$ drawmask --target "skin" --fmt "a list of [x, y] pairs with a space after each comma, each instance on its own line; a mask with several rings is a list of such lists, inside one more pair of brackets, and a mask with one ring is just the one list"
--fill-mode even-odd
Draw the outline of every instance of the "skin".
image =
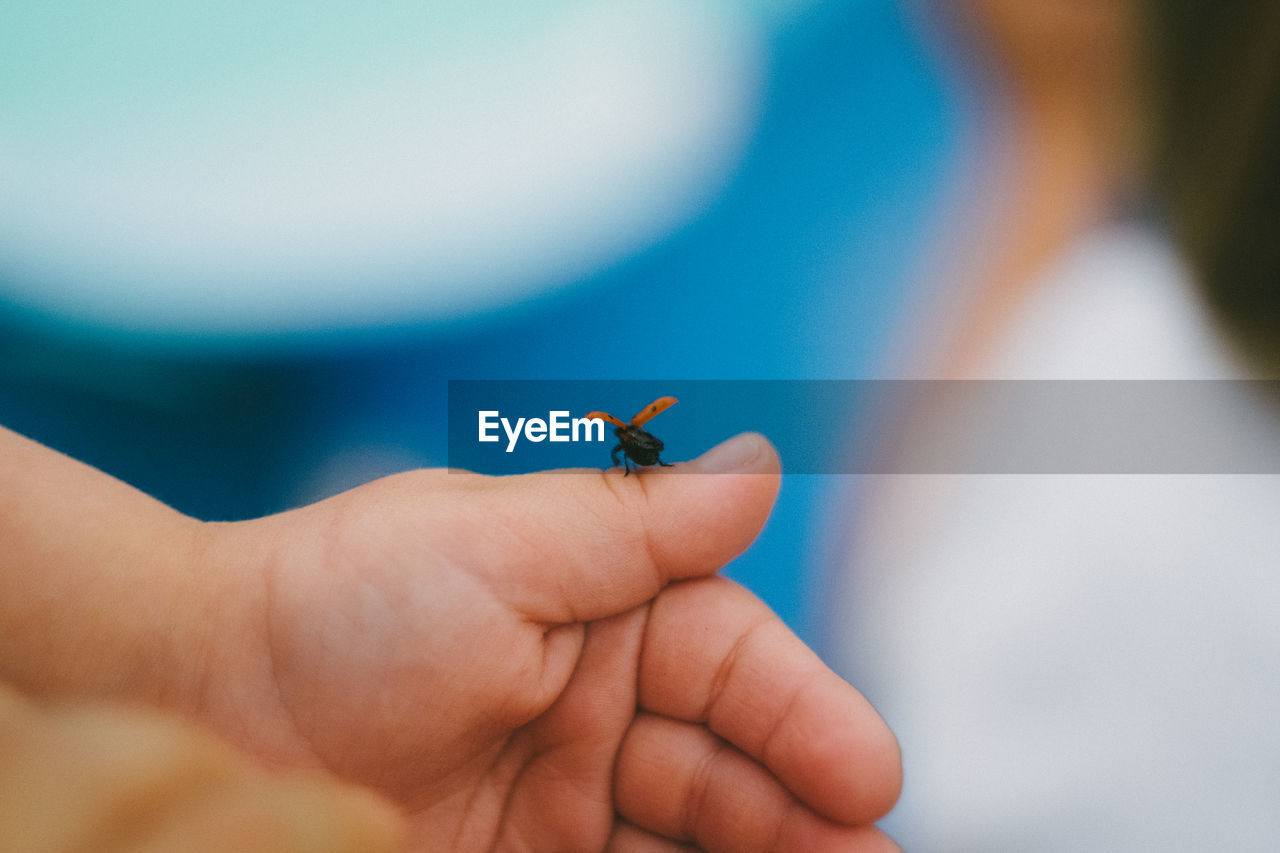
[[937, 320], [939, 345], [921, 369], [949, 379], [980, 375], [992, 349], [1025, 303], [1045, 267], [1073, 237], [1113, 215], [1138, 183], [1142, 130], [1134, 120], [1137, 102], [1133, 51], [1137, 4], [1131, 0], [1035, 0], [965, 0], [929, 4], [950, 26], [955, 54], [967, 80], [978, 86], [987, 105], [980, 117], [979, 162], [968, 169], [977, 175], [959, 188], [962, 201], [949, 242], [948, 281], [963, 286], [969, 295], [964, 305], [949, 306]]
[[[308, 507], [251, 522], [212, 524], [192, 521], [101, 473], [0, 430], [0, 542], [0, 678], [30, 696], [126, 699], [173, 711], [219, 734], [261, 766], [355, 785], [392, 803], [412, 848], [426, 850], [894, 850], [872, 823], [892, 807], [901, 782], [897, 741], [865, 700], [824, 665], [753, 594], [714, 573], [749, 545], [765, 521], [779, 486], [779, 463], [771, 446], [759, 435], [739, 436], [692, 462], [624, 478], [620, 469], [496, 478], [441, 471], [417, 471], [385, 478]], [[363, 803], [346, 811], [388, 837], [386, 814]]]
[[93, 703], [38, 704], [0, 684], [0, 848], [28, 853], [51, 851], [183, 851], [187, 853], [256, 853], [378, 851], [398, 849], [404, 838], [403, 819], [377, 796], [313, 772], [269, 773], [206, 732], [166, 715]]

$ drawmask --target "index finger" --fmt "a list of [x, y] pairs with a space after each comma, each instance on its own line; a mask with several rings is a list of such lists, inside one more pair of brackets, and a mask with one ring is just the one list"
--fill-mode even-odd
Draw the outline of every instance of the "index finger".
[[638, 701], [643, 710], [704, 725], [770, 770], [795, 797], [826, 817], [847, 824], [869, 823], [885, 815], [896, 801], [901, 785], [901, 762], [896, 738], [867, 701], [820, 660], [764, 603], [740, 586], [720, 577], [673, 586], [656, 599], [646, 628], [639, 677]]

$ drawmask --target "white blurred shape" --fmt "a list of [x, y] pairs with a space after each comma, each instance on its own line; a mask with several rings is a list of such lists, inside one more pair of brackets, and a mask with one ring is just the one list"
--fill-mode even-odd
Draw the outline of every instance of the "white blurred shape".
[[450, 56], [394, 54], [349, 73], [285, 74], [237, 91], [148, 111], [146, 104], [86, 112], [83, 123], [111, 120], [53, 144], [0, 122], [0, 297], [46, 314], [92, 324], [172, 333], [263, 334], [442, 318], [480, 311], [536, 294], [643, 247], [697, 212], [727, 178], [751, 129], [758, 103], [760, 35], [746, 14], [727, 3], [636, 2], [573, 5], [495, 50], [463, 50]]
[[[959, 851], [1271, 850], [1280, 832], [1280, 634], [1280, 524], [1280, 475], [981, 474], [868, 477], [844, 572], [825, 600], [840, 656], [902, 740], [905, 792], [889, 828], [908, 849]], [[1145, 227], [1116, 223], [1079, 236], [1036, 285], [979, 375], [1008, 381], [1245, 379], [1197, 295], [1193, 279], [1168, 238]], [[1277, 436], [1274, 401], [1256, 399], [1242, 382], [1235, 394], [1223, 389], [1217, 418], [1250, 436]]]

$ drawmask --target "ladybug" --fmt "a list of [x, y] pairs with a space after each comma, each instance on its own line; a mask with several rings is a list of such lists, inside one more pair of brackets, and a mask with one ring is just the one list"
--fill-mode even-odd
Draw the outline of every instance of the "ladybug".
[[672, 467], [670, 463], [661, 462], [659, 455], [664, 447], [663, 442], [642, 428], [643, 424], [658, 414], [676, 403], [678, 399], [666, 395], [654, 401], [634, 416], [629, 424], [625, 424], [617, 418], [607, 413], [595, 411], [584, 416], [588, 419], [600, 419], [615, 425], [614, 435], [621, 441], [611, 452], [612, 461], [614, 466], [618, 465], [618, 452], [623, 451], [623, 463], [626, 469], [625, 477], [630, 473], [628, 459], [640, 466], [659, 465], [665, 467]]

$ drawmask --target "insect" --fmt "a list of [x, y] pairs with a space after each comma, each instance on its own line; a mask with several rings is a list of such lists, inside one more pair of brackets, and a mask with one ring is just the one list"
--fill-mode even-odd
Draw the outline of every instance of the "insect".
[[643, 424], [658, 414], [676, 403], [678, 399], [666, 395], [654, 401], [634, 416], [629, 425], [609, 414], [597, 411], [588, 413], [585, 417], [589, 419], [601, 419], [615, 425], [614, 433], [620, 443], [610, 452], [614, 467], [619, 464], [618, 453], [622, 451], [626, 477], [630, 472], [628, 459], [640, 466], [647, 466], [657, 464], [664, 467], [672, 467], [669, 463], [662, 462], [658, 456], [664, 447], [663, 442], [642, 428]]

